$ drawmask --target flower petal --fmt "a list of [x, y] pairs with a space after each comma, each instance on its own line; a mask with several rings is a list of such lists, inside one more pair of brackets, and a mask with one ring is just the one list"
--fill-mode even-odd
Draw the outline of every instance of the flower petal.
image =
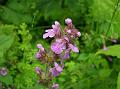
[[55, 25], [59, 27], [60, 25], [61, 24], [57, 21], [55, 21]]
[[70, 58], [70, 49], [66, 49], [64, 56], [64, 59], [66, 59]]
[[62, 67], [60, 66], [55, 62], [54, 61], [54, 65], [56, 69], [58, 72], [62, 72]]
[[59, 85], [57, 84], [53, 84], [52, 87], [54, 89], [58, 89], [59, 87]]
[[79, 52], [79, 49], [75, 46], [71, 44], [69, 44], [69, 46], [73, 52]]
[[68, 19], [65, 19], [65, 22], [67, 25], [72, 23], [72, 20], [70, 18], [66, 18]]
[[38, 52], [36, 55], [36, 58], [39, 59], [43, 56]]
[[63, 67], [59, 66], [55, 69], [59, 72], [62, 72], [62, 68]]
[[57, 76], [60, 74], [56, 69], [57, 68], [50, 68], [50, 73], [51, 71], [52, 75], [56, 77]]
[[51, 47], [52, 51], [56, 53], [57, 54], [58, 54], [62, 53], [63, 49], [61, 48], [59, 43], [57, 42], [56, 42], [52, 44]]
[[50, 35], [47, 33], [46, 32], [43, 36], [44, 39], [48, 37]]
[[80, 38], [81, 34], [80, 31], [79, 33], [78, 31], [77, 34]]
[[36, 67], [35, 70], [37, 74], [40, 74], [41, 73], [41, 69], [38, 67]]

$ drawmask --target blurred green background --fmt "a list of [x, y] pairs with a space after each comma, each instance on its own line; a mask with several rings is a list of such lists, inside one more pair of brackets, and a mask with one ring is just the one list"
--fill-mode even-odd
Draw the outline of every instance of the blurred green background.
[[[36, 66], [43, 67], [35, 58], [35, 53], [37, 52], [36, 43], [40, 43], [44, 45], [44, 47], [49, 48], [51, 40], [43, 40], [42, 36], [45, 30], [51, 27], [55, 20], [59, 21], [64, 28], [64, 19], [68, 18], [72, 19], [75, 26], [80, 31], [82, 35], [76, 43], [80, 50], [79, 54], [71, 53], [71, 59], [66, 60], [64, 70], [60, 76], [54, 80], [60, 85], [60, 89], [120, 89], [120, 44], [120, 0], [0, 0], [0, 68], [7, 67], [8, 74], [5, 76], [0, 75], [0, 89], [45, 89], [44, 86], [37, 83], [38, 77], [35, 72], [34, 69]], [[108, 51], [102, 50], [104, 44], [108, 47]], [[116, 42], [112, 42], [115, 40]]]

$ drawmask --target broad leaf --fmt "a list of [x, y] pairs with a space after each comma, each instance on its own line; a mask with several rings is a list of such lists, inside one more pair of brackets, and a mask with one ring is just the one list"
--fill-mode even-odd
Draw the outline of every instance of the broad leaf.
[[3, 56], [6, 51], [10, 48], [14, 40], [15, 34], [14, 32], [13, 34], [13, 29], [16, 28], [12, 25], [1, 25], [0, 28], [0, 64], [6, 60], [3, 60]]
[[116, 56], [116, 57], [120, 58], [120, 45], [112, 45], [114, 46], [110, 46], [109, 45], [108, 50], [102, 50], [104, 49], [99, 50], [96, 54], [103, 54], [112, 56]]

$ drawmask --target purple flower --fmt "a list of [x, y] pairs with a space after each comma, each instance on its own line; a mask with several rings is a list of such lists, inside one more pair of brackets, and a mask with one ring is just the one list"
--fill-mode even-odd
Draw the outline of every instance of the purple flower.
[[56, 69], [58, 72], [62, 72], [62, 67], [60, 66], [55, 62], [54, 65]]
[[52, 74], [52, 75], [56, 77], [57, 76], [61, 73], [55, 69], [57, 68], [51, 68], [50, 71]]
[[8, 73], [6, 68], [2, 68], [0, 69], [0, 73], [2, 76], [6, 76], [7, 74]]
[[112, 57], [109, 56], [107, 57], [110, 62], [112, 62]]
[[111, 42], [116, 43], [117, 43], [117, 40], [115, 39], [111, 39]]
[[57, 54], [59, 54], [63, 52], [63, 48], [64, 50], [66, 48], [65, 41], [64, 43], [62, 39], [57, 39], [51, 46], [52, 51], [56, 53]]
[[41, 53], [39, 51], [36, 55], [36, 58], [39, 59], [42, 57]]
[[48, 37], [52, 38], [52, 37], [56, 36], [60, 36], [60, 23], [57, 21], [55, 21], [55, 25], [52, 25], [52, 29], [49, 29], [44, 32], [46, 32], [43, 36], [44, 39]]
[[70, 35], [71, 31], [71, 30], [67, 30], [67, 31]]
[[69, 38], [74, 38], [82, 36], [81, 35], [81, 34], [78, 30], [73, 27], [66, 27], [65, 31], [67, 34]]
[[66, 18], [68, 19], [65, 19], [65, 24], [66, 22], [67, 26], [65, 29], [65, 32], [67, 32], [69, 36], [73, 38], [76, 37], [80, 37], [81, 35], [81, 33], [76, 29], [72, 23], [72, 20], [70, 18]]
[[36, 67], [35, 70], [37, 74], [41, 74], [41, 69], [38, 67]]
[[79, 52], [79, 49], [75, 46], [71, 44], [69, 44], [69, 48], [74, 52]]
[[60, 27], [60, 23], [57, 21], [55, 21], [55, 25], [58, 27]]
[[42, 45], [41, 44], [37, 44], [37, 48], [39, 48], [39, 50], [36, 54], [36, 58], [39, 59], [43, 57], [45, 53], [45, 51]]
[[78, 37], [82, 36], [81, 35], [81, 33], [79, 32], [77, 32]]
[[37, 44], [37, 48], [38, 48], [42, 51], [44, 51], [44, 47], [40, 44]]
[[70, 49], [69, 48], [65, 50], [64, 57], [63, 59], [67, 59], [70, 58]]
[[44, 32], [46, 32], [43, 36], [44, 39], [48, 37], [52, 38], [53, 37], [55, 36], [55, 33], [53, 29], [49, 29]]
[[62, 67], [60, 66], [55, 62], [54, 65], [54, 67], [50, 69], [50, 71], [52, 74], [52, 75], [56, 77], [57, 76], [62, 72]]
[[68, 25], [72, 25], [72, 20], [70, 18], [66, 18], [68, 19], [65, 19], [65, 23]]
[[52, 87], [54, 89], [58, 89], [59, 88], [59, 84], [53, 84]]
[[[43, 34], [43, 37], [44, 39], [49, 37], [50, 38], [54, 38], [54, 40], [52, 44], [51, 45], [51, 50], [46, 51], [46, 49], [44, 49], [44, 48], [41, 44], [37, 44], [37, 47], [39, 50], [36, 55], [36, 58], [40, 60], [40, 62], [47, 65], [48, 71], [47, 69], [44, 73], [44, 71], [40, 71], [42, 70], [38, 67], [35, 68], [36, 73], [38, 74], [41, 79], [39, 82], [40, 83], [44, 83], [42, 84], [49, 83], [49, 81], [51, 81], [53, 77], [57, 77], [63, 70], [64, 66], [64, 59], [66, 59], [70, 58], [70, 53], [71, 51], [75, 52], [79, 52], [79, 49], [74, 45], [74, 41], [76, 38], [81, 36], [81, 34], [74, 26], [71, 19], [70, 18], [66, 18], [68, 19], [65, 19], [66, 26], [61, 32], [61, 27], [59, 22], [57, 21], [56, 20], [52, 26], [52, 28], [45, 30], [45, 34]], [[60, 88], [58, 84], [53, 84], [51, 87], [51, 88], [56, 89]], [[52, 50], [52, 53], [48, 52]], [[56, 63], [59, 62], [60, 62], [60, 64]], [[45, 76], [42, 75], [46, 74], [45, 75]]]

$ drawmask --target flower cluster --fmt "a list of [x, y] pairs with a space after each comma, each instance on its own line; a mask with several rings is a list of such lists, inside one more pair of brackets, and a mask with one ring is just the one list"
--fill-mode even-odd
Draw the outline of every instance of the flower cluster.
[[[61, 27], [60, 23], [57, 21], [56, 20], [54, 24], [53, 24], [51, 29], [49, 29], [45, 30], [45, 34], [43, 34], [43, 37], [44, 39], [49, 38], [54, 38], [54, 39], [52, 43], [50, 49], [51, 47], [51, 51], [49, 50], [47, 51], [41, 44], [37, 44], [37, 47], [39, 50], [36, 55], [36, 58], [42, 63], [46, 65], [46, 69], [45, 72], [38, 67], [36, 67], [36, 73], [40, 76], [40, 80], [41, 82], [39, 83], [43, 83], [43, 80], [45, 84], [46, 83], [51, 80], [52, 80], [52, 77], [56, 77], [63, 71], [64, 65], [64, 61], [65, 59], [69, 59], [70, 57], [70, 52], [72, 51], [78, 53], [79, 51], [79, 50], [74, 43], [75, 39], [81, 36], [81, 34], [74, 26], [71, 19], [70, 18], [66, 18], [68, 19], [65, 19], [66, 26], [63, 30]], [[52, 88], [54, 89], [58, 89], [59, 85], [57, 84], [53, 84]]]

